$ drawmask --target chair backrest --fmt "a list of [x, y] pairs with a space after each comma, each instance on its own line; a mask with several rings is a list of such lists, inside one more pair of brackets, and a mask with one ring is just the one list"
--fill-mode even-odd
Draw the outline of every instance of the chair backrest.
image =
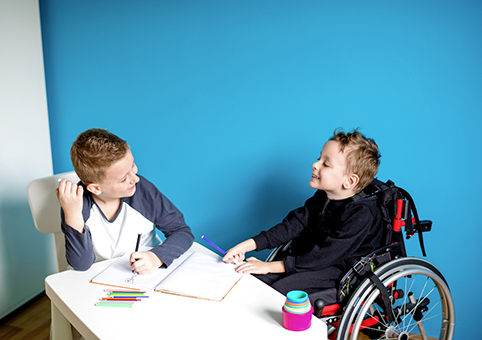
[[36, 228], [41, 232], [45, 234], [53, 234], [58, 271], [66, 270], [68, 266], [65, 255], [65, 243], [64, 236], [61, 229], [60, 206], [55, 191], [57, 189], [59, 180], [64, 178], [75, 183], [79, 182], [79, 179], [75, 172], [67, 172], [34, 180], [27, 185], [27, 195], [31, 211]]

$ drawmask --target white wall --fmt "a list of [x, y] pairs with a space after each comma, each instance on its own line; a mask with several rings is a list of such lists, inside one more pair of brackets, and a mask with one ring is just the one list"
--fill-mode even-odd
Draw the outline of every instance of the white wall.
[[44, 277], [55, 271], [55, 262], [53, 252], [53, 244], [51, 235], [43, 235], [35, 229], [26, 197], [26, 186], [32, 179], [52, 175], [52, 164], [41, 38], [38, 2], [34, 0], [0, 0], [0, 122], [1, 126], [0, 143], [0, 319], [36, 295], [44, 290]]

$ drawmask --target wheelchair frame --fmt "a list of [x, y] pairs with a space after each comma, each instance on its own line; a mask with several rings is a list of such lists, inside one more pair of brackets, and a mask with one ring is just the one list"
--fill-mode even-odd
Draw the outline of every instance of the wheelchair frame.
[[[397, 200], [397, 208], [392, 230], [398, 234], [392, 243], [371, 253], [355, 263], [343, 278], [338, 289], [334, 289], [337, 295], [337, 303], [326, 305], [322, 298], [312, 301], [314, 308], [314, 315], [326, 322], [329, 328], [328, 335], [330, 340], [390, 339], [405, 340], [413, 339], [428, 340], [452, 340], [455, 321], [453, 300], [447, 282], [439, 270], [428, 261], [418, 258], [406, 256], [403, 240], [400, 236], [402, 227], [406, 226], [405, 222], [409, 219], [410, 231], [406, 227], [407, 238], [413, 237], [413, 232], [422, 233], [431, 229], [431, 221], [419, 221], [414, 205], [413, 207], [415, 218], [411, 216], [406, 197]], [[284, 251], [289, 247], [289, 243], [275, 249], [266, 260], [271, 262], [279, 251]]]

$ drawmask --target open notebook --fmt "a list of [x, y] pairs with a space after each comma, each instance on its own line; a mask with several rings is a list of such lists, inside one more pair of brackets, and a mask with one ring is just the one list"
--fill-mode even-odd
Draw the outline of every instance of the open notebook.
[[101, 273], [91, 280], [92, 283], [102, 284], [112, 286], [130, 289], [150, 290], [153, 289], [161, 292], [216, 301], [221, 301], [244, 275], [235, 271], [235, 265], [224, 263], [218, 256], [213, 256], [198, 252], [186, 252], [172, 263], [168, 268], [161, 268], [153, 273], [145, 275], [133, 275], [129, 262], [130, 254], [126, 254]]

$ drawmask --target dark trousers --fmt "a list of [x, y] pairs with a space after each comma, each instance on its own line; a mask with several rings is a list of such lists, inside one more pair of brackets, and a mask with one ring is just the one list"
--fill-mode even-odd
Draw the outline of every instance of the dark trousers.
[[310, 295], [310, 299], [313, 293], [319, 292], [319, 291], [337, 287], [337, 280], [345, 273], [340, 268], [330, 267], [319, 271], [309, 271], [289, 274], [285, 273], [277, 274], [279, 273], [270, 273], [263, 275], [254, 275], [255, 277], [274, 288], [276, 290], [285, 295], [290, 291], [295, 290], [300, 290], [304, 291]]

